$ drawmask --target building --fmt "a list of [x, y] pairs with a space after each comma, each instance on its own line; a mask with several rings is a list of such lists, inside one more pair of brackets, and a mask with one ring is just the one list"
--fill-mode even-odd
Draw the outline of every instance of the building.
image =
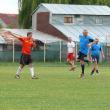
[[110, 9], [108, 6], [90, 5], [75, 5], [57, 4], [42, 4], [37, 8], [35, 9], [32, 15], [32, 26], [33, 30], [38, 30], [42, 32], [47, 33], [51, 35], [53, 35], [64, 40], [67, 40], [68, 37], [72, 37], [74, 41], [79, 41], [79, 35], [84, 29], [88, 29], [91, 35], [99, 37], [100, 41], [103, 42], [107, 42], [107, 39], [110, 35]]
[[18, 15], [16, 14], [8, 14], [0, 13], [0, 26], [3, 28], [18, 28], [19, 27], [18, 24]]

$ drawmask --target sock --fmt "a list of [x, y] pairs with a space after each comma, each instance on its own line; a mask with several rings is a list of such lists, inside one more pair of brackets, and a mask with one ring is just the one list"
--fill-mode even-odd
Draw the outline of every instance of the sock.
[[95, 69], [94, 67], [91, 73], [93, 74], [95, 70]]
[[82, 70], [82, 74], [84, 74], [85, 65], [83, 65], [85, 64], [81, 65]]
[[99, 73], [98, 69], [97, 71], [96, 69], [96, 73]]
[[33, 67], [30, 67], [30, 70], [32, 77], [35, 76], [34, 69]]
[[16, 74], [17, 75], [19, 75], [21, 72], [22, 68], [19, 66], [17, 71]]

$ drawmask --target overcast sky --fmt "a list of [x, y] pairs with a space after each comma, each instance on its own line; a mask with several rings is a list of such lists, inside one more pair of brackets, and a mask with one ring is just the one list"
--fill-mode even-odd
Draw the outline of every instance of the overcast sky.
[[0, 0], [0, 13], [4, 13], [13, 14], [18, 14], [18, 0]]

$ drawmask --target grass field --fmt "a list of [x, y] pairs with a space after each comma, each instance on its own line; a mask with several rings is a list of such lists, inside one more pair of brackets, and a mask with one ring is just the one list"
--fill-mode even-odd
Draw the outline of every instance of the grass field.
[[76, 72], [69, 72], [66, 64], [59, 64], [55, 63], [55, 64], [48, 63], [42, 64], [44, 63], [36, 64], [35, 65], [35, 70], [39, 72], [39, 79], [33, 81], [27, 67], [23, 70], [20, 80], [15, 79], [14, 76], [16, 71], [18, 67], [18, 63], [0, 63], [0, 110], [110, 110], [110, 67], [105, 66], [101, 66], [100, 69], [101, 73], [100, 75], [90, 76], [90, 67], [87, 67], [86, 72], [86, 76], [83, 80], [79, 78], [80, 73], [80, 69], [78, 66]]

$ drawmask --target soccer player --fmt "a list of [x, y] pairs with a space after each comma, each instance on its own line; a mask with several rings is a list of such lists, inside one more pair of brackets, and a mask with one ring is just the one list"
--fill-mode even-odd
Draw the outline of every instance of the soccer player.
[[13, 35], [10, 31], [10, 34], [18, 39], [22, 42], [22, 49], [20, 61], [20, 65], [16, 73], [15, 78], [20, 79], [20, 74], [22, 70], [25, 65], [29, 65], [30, 70], [32, 77], [32, 79], [36, 79], [39, 78], [35, 76], [35, 74], [32, 62], [31, 55], [31, 49], [36, 47], [36, 44], [32, 37], [32, 32], [28, 32], [27, 35], [27, 37], [20, 37], [22, 36], [19, 37], [14, 34]]
[[88, 35], [88, 31], [86, 29], [85, 31], [84, 29], [83, 34], [79, 35], [79, 40], [80, 38], [79, 45], [79, 51], [77, 60], [80, 61], [81, 65], [81, 67], [82, 71], [80, 76], [81, 78], [84, 77], [85, 71], [85, 60], [84, 62], [85, 57], [87, 57], [89, 51], [89, 47], [95, 42], [92, 37]]
[[95, 39], [97, 42], [91, 46], [89, 54], [90, 54], [92, 58], [93, 66], [91, 74], [92, 76], [96, 70], [96, 73], [99, 73], [98, 66], [99, 61], [100, 57], [100, 53], [103, 59], [104, 57], [105, 59], [104, 54], [101, 44], [99, 43], [99, 39], [97, 38]]
[[68, 70], [72, 71], [73, 69], [73, 72], [76, 67], [74, 63], [75, 57], [75, 42], [73, 42], [71, 37], [69, 37], [68, 40], [67, 46], [68, 50], [67, 61], [70, 65], [70, 69]]

